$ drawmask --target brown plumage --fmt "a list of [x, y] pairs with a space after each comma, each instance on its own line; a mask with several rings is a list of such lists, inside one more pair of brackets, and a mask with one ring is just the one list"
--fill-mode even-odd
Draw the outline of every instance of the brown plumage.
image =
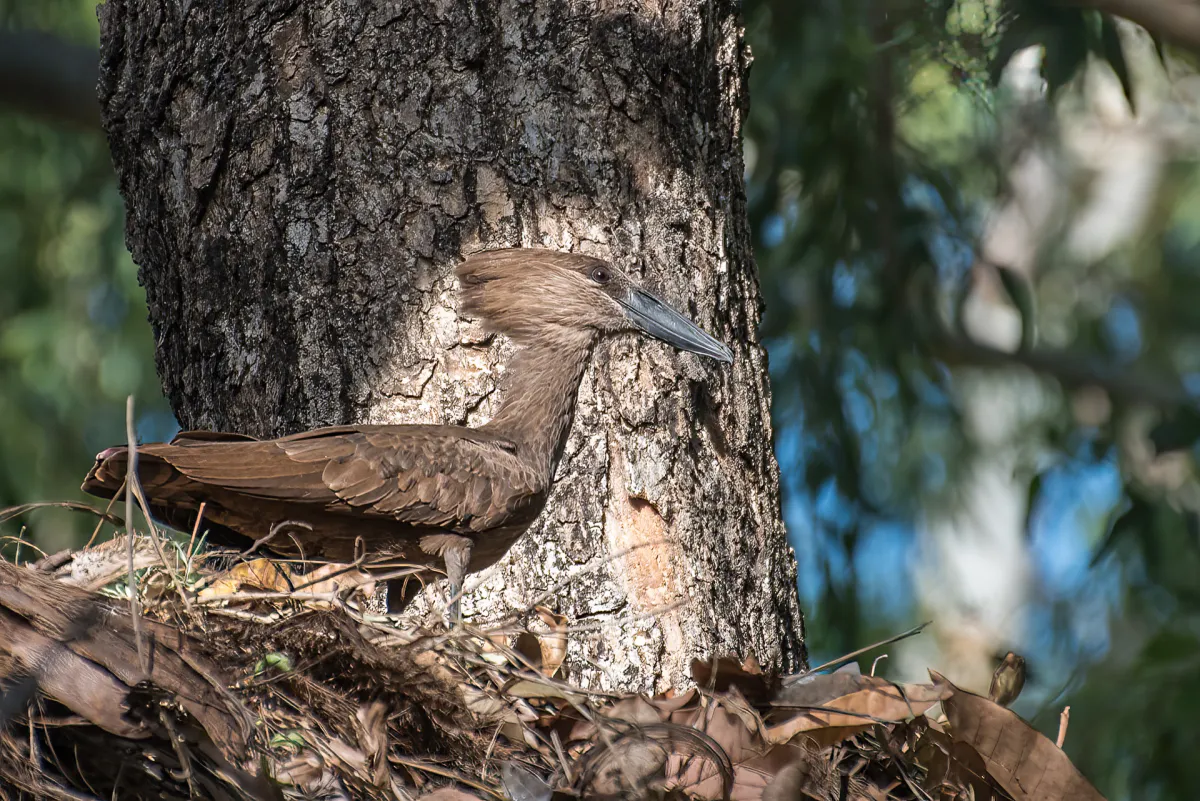
[[[509, 370], [511, 383], [496, 417], [480, 428], [439, 425], [363, 425], [323, 428], [263, 442], [238, 434], [186, 431], [169, 443], [139, 445], [139, 476], [155, 517], [188, 531], [202, 502], [205, 524], [216, 542], [258, 542], [279, 555], [343, 562], [355, 560], [357, 539], [372, 561], [383, 559], [429, 565], [444, 559], [453, 595], [458, 593], [465, 572], [480, 570], [498, 560], [542, 511], [571, 425], [578, 387], [595, 343], [600, 336], [636, 330], [688, 350], [730, 362], [732, 353], [602, 259], [531, 248], [480, 252], [457, 267], [466, 313], [481, 318], [490, 329], [507, 335], [521, 348]], [[83, 484], [83, 490], [106, 499], [121, 491], [127, 468], [126, 448], [114, 448], [101, 452]]]

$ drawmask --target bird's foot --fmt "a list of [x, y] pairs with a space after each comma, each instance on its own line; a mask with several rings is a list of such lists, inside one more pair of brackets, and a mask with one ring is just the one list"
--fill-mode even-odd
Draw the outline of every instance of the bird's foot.
[[467, 568], [469, 564], [473, 542], [465, 537], [459, 539], [444, 550], [442, 555], [445, 561], [450, 595], [450, 599], [446, 612], [446, 620], [448, 627], [453, 628], [461, 627], [463, 622], [461, 611], [461, 597], [463, 590]]
[[474, 543], [470, 538], [449, 533], [424, 536], [420, 542], [421, 549], [427, 553], [440, 555], [444, 560], [450, 595], [449, 602], [442, 620], [452, 629], [463, 624], [460, 601]]
[[450, 589], [450, 601], [443, 616], [443, 621], [449, 630], [462, 626], [463, 621], [461, 611], [460, 594], [461, 596], [461, 587], [457, 587], [451, 584]]

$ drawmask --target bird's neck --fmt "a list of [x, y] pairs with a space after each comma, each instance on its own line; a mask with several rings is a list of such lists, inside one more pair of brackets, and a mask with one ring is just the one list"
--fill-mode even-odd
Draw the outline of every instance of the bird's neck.
[[572, 425], [578, 390], [595, 342], [595, 336], [581, 332], [551, 343], [532, 344], [519, 351], [508, 367], [508, 387], [500, 409], [484, 428], [510, 439], [516, 443], [523, 457], [535, 466], [548, 483], [552, 480]]

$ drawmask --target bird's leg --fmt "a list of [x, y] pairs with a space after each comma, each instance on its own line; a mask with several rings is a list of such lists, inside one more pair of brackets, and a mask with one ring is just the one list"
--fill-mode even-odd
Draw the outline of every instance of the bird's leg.
[[456, 537], [453, 542], [447, 544], [442, 553], [445, 563], [451, 601], [447, 610], [448, 623], [451, 627], [462, 624], [460, 598], [472, 549], [472, 541], [464, 537]]
[[459, 597], [462, 591], [465, 575], [470, 563], [473, 541], [466, 537], [450, 533], [443, 533], [424, 536], [419, 544], [422, 551], [428, 554], [441, 556], [445, 563], [450, 592], [451, 601], [447, 609], [448, 625], [453, 625], [462, 623]]

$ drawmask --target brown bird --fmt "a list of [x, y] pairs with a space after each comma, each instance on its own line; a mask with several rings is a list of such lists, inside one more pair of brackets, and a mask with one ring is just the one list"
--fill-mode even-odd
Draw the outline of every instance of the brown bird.
[[[495, 418], [479, 428], [444, 425], [355, 425], [328, 427], [265, 441], [238, 434], [185, 431], [168, 443], [139, 445], [138, 475], [154, 516], [183, 531], [192, 529], [200, 504], [211, 541], [227, 544], [255, 541], [280, 556], [348, 563], [355, 559], [357, 537], [370, 557], [430, 566], [443, 559], [452, 597], [458, 599], [465, 573], [481, 570], [501, 558], [543, 510], [572, 423], [578, 387], [598, 338], [624, 332], [640, 332], [682, 349], [730, 363], [733, 352], [605, 261], [587, 256], [534, 249], [506, 249], [474, 254], [457, 267], [464, 310], [521, 347], [509, 369], [510, 384]], [[108, 499], [122, 490], [127, 470], [127, 449], [119, 446], [101, 452], [83, 484], [84, 491]], [[393, 599], [394, 584], [389, 587], [389, 606], [394, 612], [400, 604]], [[459, 618], [456, 599], [449, 614]]]
[[1009, 650], [995, 670], [989, 689], [989, 699], [998, 705], [1006, 707], [1015, 701], [1022, 691], [1026, 678], [1026, 669], [1025, 658]]

